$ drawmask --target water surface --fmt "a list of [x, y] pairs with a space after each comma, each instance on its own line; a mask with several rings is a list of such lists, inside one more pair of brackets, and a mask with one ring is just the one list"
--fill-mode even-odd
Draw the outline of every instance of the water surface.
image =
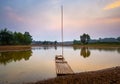
[[[0, 52], [0, 84], [5, 84], [9, 83], [20, 84], [26, 82], [33, 82], [50, 78], [56, 77], [55, 64], [55, 55], [60, 55], [61, 53], [61, 47], [32, 47], [32, 50], [28, 51], [24, 51], [8, 52]], [[79, 48], [68, 47], [64, 47], [64, 57], [75, 73], [77, 73], [85, 71], [99, 70], [100, 69], [112, 67], [116, 66], [120, 66], [120, 48], [90, 48], [84, 47], [79, 49]]]

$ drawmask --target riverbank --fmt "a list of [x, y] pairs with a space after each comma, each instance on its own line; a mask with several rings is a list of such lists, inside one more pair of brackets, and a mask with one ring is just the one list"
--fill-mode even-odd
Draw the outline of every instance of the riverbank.
[[[5, 46], [0, 46], [0, 52], [14, 51], [19, 51], [30, 50], [32, 46], [33, 47], [37, 47], [35, 46], [40, 47], [59, 47], [62, 45], [7, 45]], [[88, 44], [86, 45], [64, 45], [64, 47], [73, 47], [74, 49], [78, 49], [83, 47], [96, 48], [120, 48], [120, 45], [118, 44]]]
[[84, 46], [84, 47], [97, 48], [120, 48], [120, 44], [86, 44], [88, 45], [73, 45], [73, 47], [83, 47]]
[[0, 52], [15, 51], [21, 51], [30, 50], [31, 48], [31, 46], [29, 45], [14, 45], [16, 46], [10, 45], [12, 46], [9, 45], [7, 46], [0, 46]]
[[120, 66], [116, 66], [118, 67], [109, 68], [101, 70], [95, 71], [91, 71], [87, 72], [77, 73], [73, 75], [64, 76], [60, 77], [58, 77], [51, 79], [40, 81], [33, 83], [27, 83], [30, 84], [120, 84]]
[[[88, 44], [84, 45], [80, 44], [70, 44], [66, 45], [68, 44], [63, 44], [64, 47], [72, 47], [70, 46], [75, 47], [81, 48], [82, 47], [87, 47], [100, 48], [107, 48], [105, 47], [112, 48], [120, 48], [120, 43], [118, 44], [113, 43], [115, 44], [110, 43], [112, 44], [108, 43], [109, 44], [105, 43], [106, 44], [100, 43], [102, 44], [98, 43], [100, 44]], [[35, 47], [35, 46], [48, 47], [56, 47], [63, 46], [59, 44], [55, 45], [41, 45], [35, 44], [37, 45], [33, 44], [31, 46]]]

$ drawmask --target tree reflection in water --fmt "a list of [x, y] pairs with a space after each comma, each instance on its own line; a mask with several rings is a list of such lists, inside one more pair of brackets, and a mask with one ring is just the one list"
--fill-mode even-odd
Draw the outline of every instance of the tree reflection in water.
[[57, 50], [57, 46], [54, 46], [55, 50]]
[[120, 48], [118, 48], [117, 51], [120, 55]]
[[84, 57], [85, 58], [90, 56], [90, 54], [91, 54], [89, 49], [87, 48], [89, 47], [82, 47], [81, 50], [80, 55]]
[[19, 61], [23, 59], [25, 60], [29, 60], [30, 56], [32, 56], [32, 51], [30, 50], [28, 51], [21, 51], [7, 52], [0, 52], [0, 64], [6, 65], [6, 64], [11, 62], [14, 61], [14, 62]]

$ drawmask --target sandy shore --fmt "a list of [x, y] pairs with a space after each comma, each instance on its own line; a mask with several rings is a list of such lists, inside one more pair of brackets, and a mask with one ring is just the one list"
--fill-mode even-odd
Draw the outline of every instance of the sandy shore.
[[0, 52], [15, 51], [19, 51], [30, 50], [31, 48], [31, 46], [27, 45], [18, 45], [14, 46], [10, 45], [12, 46], [0, 46]]
[[[37, 47], [35, 46], [39, 47], [37, 46], [42, 47], [55, 47], [55, 45], [6, 45], [4, 46], [0, 46], [0, 52], [12, 51], [16, 51], [29, 50], [32, 48], [30, 47]], [[106, 45], [100, 45], [96, 44], [98, 45], [94, 44], [92, 45], [86, 45], [83, 47], [96, 48], [111, 48], [109, 49], [114, 48], [120, 48], [120, 45], [108, 45], [110, 44]], [[84, 46], [82, 45], [64, 45], [64, 47], [72, 47], [76, 49], [81, 48]], [[58, 47], [61, 45], [56, 46]]]
[[96, 71], [92, 71], [88, 72], [77, 73], [73, 75], [64, 76], [60, 77], [58, 77], [51, 79], [40, 81], [33, 83], [27, 83], [30, 84], [120, 84], [120, 66], [116, 66], [118, 67], [109, 68], [101, 70]]

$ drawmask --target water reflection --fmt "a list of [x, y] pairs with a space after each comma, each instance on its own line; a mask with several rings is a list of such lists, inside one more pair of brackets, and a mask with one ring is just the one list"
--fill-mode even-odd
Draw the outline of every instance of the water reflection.
[[118, 48], [90, 48], [91, 50], [95, 50], [104, 51], [108, 52], [106, 51], [110, 52], [108, 51], [113, 52], [118, 50]]
[[48, 50], [53, 48], [53, 49], [57, 50], [57, 46], [38, 46], [36, 47], [32, 47], [32, 50], [40, 50], [45, 49], [43, 50]]
[[120, 54], [120, 48], [118, 48], [117, 52]]
[[89, 57], [91, 53], [88, 47], [82, 47], [81, 50], [80, 55], [84, 57], [84, 58]]
[[54, 46], [55, 50], [57, 50], [57, 46]]
[[6, 64], [11, 62], [14, 61], [14, 62], [19, 61], [23, 59], [25, 60], [29, 60], [30, 56], [32, 56], [32, 51], [30, 50], [28, 51], [22, 51], [8, 52], [0, 52], [0, 64], [6, 65]]
[[78, 46], [73, 46], [73, 50], [77, 50], [81, 48]]
[[[58, 46], [56, 51], [54, 46], [48, 48], [45, 51], [43, 46], [33, 46], [32, 48], [32, 52], [30, 51], [18, 52], [14, 52], [0, 53], [0, 84], [3, 84], [2, 81], [8, 81], [9, 84], [21, 84], [27, 82], [32, 82], [40, 80], [49, 79], [55, 77], [56, 77], [56, 73], [55, 69], [56, 69], [55, 65], [54, 56], [61, 53], [61, 48], [62, 47]], [[68, 46], [66, 47], [64, 47], [64, 53], [66, 61], [68, 62], [74, 72], [77, 73], [86, 71], [90, 71], [102, 69], [110, 67], [119, 66], [120, 64], [120, 48], [113, 47], [113, 52], [112, 53], [110, 48], [110, 52], [107, 48], [101, 48], [102, 51], [99, 50], [99, 48], [89, 48], [91, 47], [86, 48], [87, 46], [85, 48], [81, 46], [76, 46], [78, 47], [74, 48], [78, 50], [73, 50], [73, 48]], [[104, 51], [107, 49], [109, 51]], [[26, 59], [27, 61], [27, 62], [25, 61]], [[82, 57], [81, 55], [82, 53]], [[35, 49], [37, 50], [34, 50]], [[84, 58], [85, 57], [87, 58]], [[11, 64], [8, 64], [9, 63]], [[5, 65], [7, 66], [4, 66]]]
[[[88, 52], [90, 52], [90, 50], [99, 50], [99, 51], [105, 51], [105, 52], [116, 52], [117, 51], [120, 54], [120, 48], [118, 48], [116, 47], [115, 49], [114, 47], [91, 47], [88, 49], [88, 47], [87, 46], [85, 46], [81, 48], [81, 47], [78, 46], [73, 46], [73, 48], [74, 50], [80, 50], [81, 49], [81, 52], [80, 53], [81, 53], [86, 50], [84, 48], [86, 47], [86, 49], [87, 49], [86, 51]], [[80, 54], [80, 55], [82, 55]], [[88, 51], [87, 50], [88, 50]]]

